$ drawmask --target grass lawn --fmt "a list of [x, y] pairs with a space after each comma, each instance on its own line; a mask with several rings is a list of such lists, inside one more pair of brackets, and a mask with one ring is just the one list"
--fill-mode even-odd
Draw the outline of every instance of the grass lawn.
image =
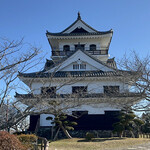
[[131, 147], [135, 145], [142, 144], [150, 142], [150, 139], [134, 138], [121, 138], [123, 139], [115, 138], [96, 138], [91, 141], [85, 141], [85, 139], [78, 138], [75, 138], [71, 139], [66, 139], [60, 140], [53, 142], [49, 143], [49, 150], [106, 150], [104, 149], [111, 150], [119, 150], [120, 148], [124, 148]]

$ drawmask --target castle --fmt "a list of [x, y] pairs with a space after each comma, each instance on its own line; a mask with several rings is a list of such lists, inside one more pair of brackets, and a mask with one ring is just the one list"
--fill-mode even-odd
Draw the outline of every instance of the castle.
[[[70, 103], [74, 104], [70, 107], [66, 108], [66, 113], [79, 116], [76, 120], [78, 124], [75, 128], [75, 130], [113, 130], [112, 124], [116, 122], [116, 115], [122, 109], [124, 104], [128, 101], [132, 101], [135, 97], [138, 99], [142, 98], [138, 94], [130, 91], [130, 86], [129, 84], [132, 73], [118, 69], [114, 58], [110, 58], [109, 52], [109, 48], [113, 34], [113, 30], [105, 31], [104, 32], [98, 31], [87, 24], [82, 20], [82, 19], [79, 12], [77, 18], [71, 25], [61, 32], [57, 33], [45, 32], [52, 51], [51, 59], [46, 61], [45, 65], [42, 71], [31, 73], [19, 73], [19, 77], [24, 83], [30, 87], [32, 93], [26, 94], [16, 94], [17, 99], [23, 99], [28, 104], [36, 99], [39, 94], [40, 96], [39, 101], [61, 101], [63, 106], [66, 105], [66, 100]], [[30, 130], [34, 131], [36, 126], [38, 119], [40, 127], [47, 127], [52, 126], [51, 121], [46, 119], [49, 115], [54, 116], [51, 114], [42, 113], [39, 115], [30, 115]], [[47, 109], [45, 105], [45, 109]]]

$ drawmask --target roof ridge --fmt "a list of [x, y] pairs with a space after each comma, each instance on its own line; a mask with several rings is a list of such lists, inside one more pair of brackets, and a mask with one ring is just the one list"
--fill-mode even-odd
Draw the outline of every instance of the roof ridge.
[[[95, 31], [95, 32], [93, 32], [94, 33], [96, 32], [96, 33], [101, 33], [101, 34], [106, 32], [107, 33], [107, 32], [113, 32], [113, 30], [111, 29], [107, 31], [99, 31], [95, 29], [83, 21], [81, 18], [80, 12], [78, 12], [78, 16], [77, 19], [72, 24], [62, 31], [57, 33], [48, 32], [48, 31], [46, 31], [46, 34], [53, 34], [53, 35], [56, 35], [56, 34], [67, 34], [63, 32], [67, 31], [69, 28], [71, 28], [75, 23], [77, 23], [78, 21], [81, 21], [82, 23], [94, 31]], [[91, 32], [92, 33], [92, 32]], [[70, 33], [69, 34], [70, 34]]]

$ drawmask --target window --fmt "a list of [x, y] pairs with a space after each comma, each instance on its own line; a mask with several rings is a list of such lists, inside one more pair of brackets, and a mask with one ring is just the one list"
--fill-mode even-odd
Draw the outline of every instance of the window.
[[42, 87], [41, 90], [41, 94], [46, 95], [55, 95], [56, 93], [56, 87]]
[[86, 64], [73, 64], [73, 69], [76, 70], [82, 69], [86, 69]]
[[86, 64], [80, 64], [80, 69], [86, 69]]
[[70, 51], [70, 46], [68, 45], [64, 45], [63, 47], [63, 51]]
[[104, 86], [104, 94], [109, 94], [107, 95], [114, 94], [118, 94], [119, 92], [119, 86]]
[[95, 44], [91, 44], [90, 46], [90, 50], [96, 50], [96, 45]]
[[87, 92], [87, 86], [75, 86], [73, 87], [72, 88], [72, 93], [75, 93], [82, 94]]
[[79, 64], [73, 64], [73, 69], [79, 69]]

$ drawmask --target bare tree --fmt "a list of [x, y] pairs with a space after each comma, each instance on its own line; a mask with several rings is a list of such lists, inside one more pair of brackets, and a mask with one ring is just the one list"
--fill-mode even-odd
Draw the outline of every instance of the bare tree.
[[[132, 79], [131, 85], [132, 85], [131, 91], [133, 91], [133, 90], [141, 94], [143, 97], [142, 101], [137, 102], [134, 106], [133, 109], [133, 110], [140, 111], [149, 111], [150, 101], [150, 59], [149, 55], [146, 56], [142, 58], [137, 53], [133, 51], [134, 52], [131, 52], [130, 56], [124, 55], [124, 56], [118, 64], [120, 64], [120, 68], [130, 72], [134, 72], [134, 75]], [[128, 78], [128, 76], [124, 77], [127, 78]]]
[[[18, 121], [23, 119], [28, 115], [25, 113], [23, 118], [18, 117], [25, 111], [25, 112], [30, 108], [26, 108], [26, 110], [24, 110], [22, 105], [16, 105], [16, 102], [12, 96], [12, 91], [14, 91], [18, 88], [20, 83], [17, 79], [18, 73], [20, 71], [22, 72], [27, 71], [32, 68], [36, 66], [42, 59], [40, 58], [44, 56], [42, 56], [37, 55], [40, 53], [40, 48], [30, 45], [32, 44], [24, 43], [23, 37], [21, 40], [17, 41], [13, 40], [9, 40], [5, 38], [0, 38], [0, 85], [1, 83], [0, 90], [0, 113], [1, 111], [0, 118], [0, 129], [7, 129], [9, 132], [9, 128], [13, 126], [14, 122], [10, 120], [18, 120]], [[19, 115], [19, 109], [23, 109], [23, 110]], [[8, 125], [11, 124], [13, 125]]]
[[32, 65], [35, 65], [35, 59], [34, 59], [40, 51], [40, 49], [29, 44], [24, 44], [22, 39], [18, 41], [13, 40], [11, 41], [7, 39], [1, 38], [0, 39], [0, 85], [1, 83], [0, 92], [0, 108], [4, 102], [6, 98], [12, 90], [16, 88], [16, 82], [13, 81], [15, 81], [17, 77], [18, 71], [22, 71], [22, 72], [26, 71], [32, 67]]
[[29, 117], [27, 117], [25, 118], [13, 126], [11, 128], [16, 132], [22, 132], [26, 131], [29, 127]]

